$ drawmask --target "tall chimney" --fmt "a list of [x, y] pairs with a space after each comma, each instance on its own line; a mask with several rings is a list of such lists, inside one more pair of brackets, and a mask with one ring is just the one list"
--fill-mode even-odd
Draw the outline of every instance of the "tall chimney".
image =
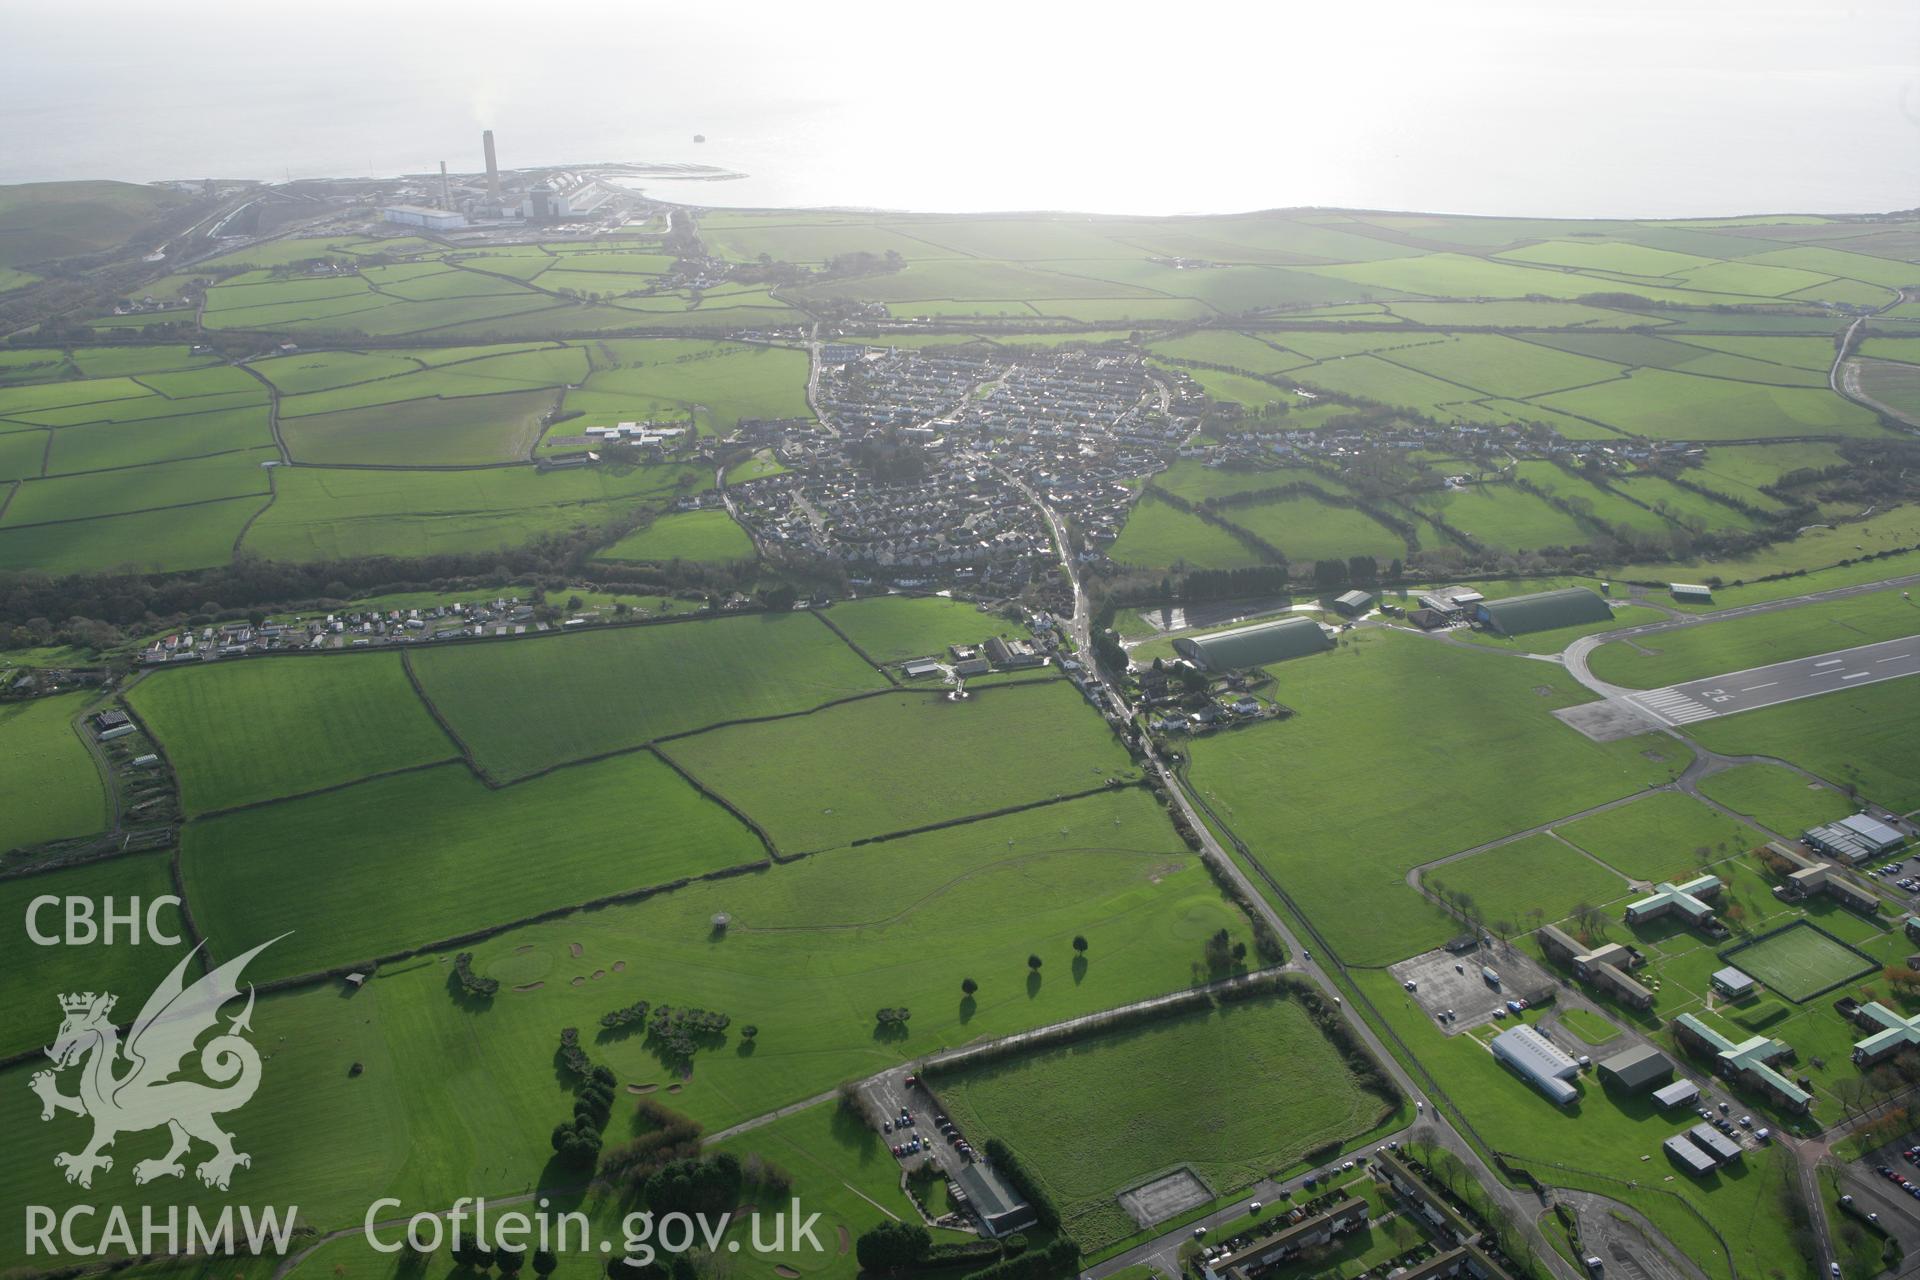
[[453, 209], [446, 160], [441, 160], [440, 165], [440, 173], [441, 179], [443, 208], [450, 210]]
[[494, 203], [498, 204], [500, 197], [500, 188], [493, 133], [491, 130], [484, 130], [483, 139], [489, 194]]

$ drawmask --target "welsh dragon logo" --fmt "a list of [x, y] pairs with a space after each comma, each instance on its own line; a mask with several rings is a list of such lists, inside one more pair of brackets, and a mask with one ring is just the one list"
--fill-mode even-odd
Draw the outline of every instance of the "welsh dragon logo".
[[[118, 1136], [166, 1126], [172, 1142], [164, 1156], [139, 1161], [133, 1168], [134, 1181], [141, 1185], [161, 1177], [184, 1177], [183, 1159], [196, 1139], [214, 1150], [195, 1170], [201, 1182], [225, 1191], [235, 1169], [252, 1163], [214, 1119], [247, 1103], [258, 1089], [261, 1071], [260, 1055], [243, 1035], [249, 1031], [255, 991], [248, 983], [245, 1008], [198, 1051], [199, 1073], [214, 1084], [178, 1078], [205, 1032], [216, 1028], [222, 1006], [239, 997], [238, 978], [245, 967], [271, 940], [220, 966], [189, 986], [182, 980], [200, 947], [188, 953], [150, 996], [122, 1040], [111, 1016], [118, 997], [108, 993], [63, 995], [60, 999], [64, 1019], [54, 1044], [45, 1050], [55, 1068], [36, 1072], [28, 1083], [41, 1100], [43, 1122], [63, 1111], [93, 1118], [93, 1138], [79, 1151], [53, 1157], [69, 1181], [90, 1189], [96, 1171], [112, 1170], [113, 1160], [106, 1152]], [[79, 1067], [79, 1092], [72, 1097], [59, 1092], [58, 1073]]]

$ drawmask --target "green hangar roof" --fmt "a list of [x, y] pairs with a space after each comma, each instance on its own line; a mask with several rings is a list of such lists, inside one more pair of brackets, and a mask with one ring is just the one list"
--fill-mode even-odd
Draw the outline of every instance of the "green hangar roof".
[[1612, 615], [1606, 600], [1588, 588], [1575, 587], [1484, 601], [1478, 607], [1478, 619], [1495, 631], [1509, 636], [1610, 620]]
[[1177, 638], [1174, 643], [1177, 652], [1205, 669], [1215, 671], [1243, 669], [1324, 651], [1333, 648], [1333, 641], [1316, 621], [1302, 617], [1288, 617], [1206, 635]]

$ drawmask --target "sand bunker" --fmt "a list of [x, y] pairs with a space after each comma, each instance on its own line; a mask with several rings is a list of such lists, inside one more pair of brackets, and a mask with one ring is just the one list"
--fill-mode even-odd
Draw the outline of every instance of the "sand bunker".
[[623, 960], [614, 962], [612, 966], [612, 971], [616, 973], [621, 973], [625, 971], [627, 967], [627, 963]]
[[655, 1083], [649, 1083], [637, 1084], [631, 1083], [626, 1086], [628, 1092], [632, 1094], [647, 1094], [655, 1091], [659, 1086]]
[[578, 942], [569, 942], [569, 947], [571, 954], [574, 958], [578, 958], [582, 956], [584, 952], [584, 947], [582, 943]]
[[584, 985], [586, 981], [585, 976], [575, 976], [570, 981], [570, 985], [576, 987]]
[[545, 985], [543, 981], [536, 981], [528, 983], [517, 985], [513, 988], [514, 991], [522, 993], [540, 990]]

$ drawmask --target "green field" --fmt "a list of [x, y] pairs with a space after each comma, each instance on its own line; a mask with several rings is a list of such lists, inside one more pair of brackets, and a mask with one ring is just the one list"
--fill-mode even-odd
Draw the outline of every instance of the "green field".
[[1279, 549], [1290, 562], [1302, 564], [1325, 559], [1345, 559], [1352, 556], [1371, 555], [1382, 563], [1405, 556], [1408, 547], [1402, 536], [1359, 509], [1304, 496], [1223, 507], [1220, 513], [1231, 523], [1258, 536]]
[[294, 934], [262, 958], [267, 970], [284, 976], [363, 960], [558, 908], [766, 859], [763, 847], [744, 826], [644, 751], [564, 770], [508, 788], [490, 791], [458, 763], [372, 780], [322, 796], [296, 799], [193, 822], [184, 834], [182, 859], [188, 894], [200, 927], [232, 951], [289, 931]]
[[155, 736], [179, 775], [184, 806], [192, 814], [327, 788], [374, 774], [457, 757], [458, 752], [411, 689], [397, 654], [224, 661], [150, 673], [130, 689], [127, 702]]
[[723, 563], [751, 559], [754, 554], [753, 542], [725, 510], [712, 509], [688, 513], [661, 515], [650, 524], [623, 537], [599, 553], [599, 558], [613, 561], [666, 563], [678, 560], [700, 563]]
[[681, 767], [763, 825], [783, 854], [802, 852], [1085, 791], [1137, 776], [1124, 750], [1066, 681], [975, 690], [966, 701], [950, 701], [943, 692], [900, 692], [829, 707], [804, 716], [733, 726], [673, 741], [665, 751]]
[[1653, 369], [1638, 369], [1617, 381], [1542, 397], [1541, 405], [1597, 421], [1629, 434], [1672, 440], [1725, 440], [1808, 435], [1874, 436], [1882, 433], [1877, 419], [1868, 411], [1821, 388], [1782, 387]]
[[88, 695], [76, 693], [0, 704], [0, 852], [55, 839], [92, 833], [106, 827], [107, 801], [95, 763], [70, 722], [88, 703]]
[[487, 773], [503, 779], [731, 720], [804, 711], [841, 697], [888, 687], [887, 682], [820, 621], [804, 614], [731, 617], [675, 624], [601, 629], [549, 639], [435, 648], [411, 655], [412, 665], [428, 697]]
[[1855, 809], [1842, 794], [1780, 766], [1756, 763], [1737, 765], [1701, 779], [1699, 789], [1708, 798], [1784, 836], [1794, 838], [1808, 828], [1848, 816]]
[[1421, 875], [1422, 886], [1430, 890], [1442, 888], [1470, 896], [1475, 910], [1498, 933], [1510, 934], [1569, 917], [1580, 904], [1601, 905], [1626, 896], [1632, 887], [1619, 874], [1611, 872], [1552, 835], [1543, 833], [1508, 843], [1467, 858], [1426, 869]]
[[1651, 882], [1691, 878], [1702, 867], [1764, 843], [1764, 836], [1682, 793], [1667, 791], [1644, 796], [1631, 803], [1555, 827], [1557, 834], [1628, 877]]
[[1716, 622], [1708, 620], [1697, 625], [1605, 644], [1589, 655], [1590, 670], [1603, 680], [1633, 688], [1651, 688], [1849, 648], [1920, 633], [1920, 607], [1895, 589]]
[[550, 391], [532, 390], [443, 399], [438, 397], [282, 419], [281, 432], [295, 460], [315, 464], [377, 464], [391, 466], [452, 466], [523, 460], [531, 456], [544, 416], [553, 410], [558, 396]]
[[1872, 972], [1879, 967], [1869, 958], [1847, 948], [1805, 922], [1798, 922], [1782, 931], [1726, 954], [1727, 962], [1797, 1004], [1852, 978]]
[[[1064, 1228], [1091, 1254], [1138, 1230], [1114, 1198], [1116, 1194], [1182, 1164], [1197, 1173], [1217, 1195], [1229, 1194], [1277, 1171], [1293, 1170], [1317, 1145], [1357, 1138], [1392, 1113], [1381, 1097], [1363, 1090], [1296, 999], [1274, 997], [1187, 1013], [938, 1077], [934, 1083], [955, 1122], [977, 1144], [990, 1135], [1006, 1141], [1059, 1210]], [[1099, 952], [1090, 952], [1089, 974], [1100, 966]]]
[[[1383, 964], [1438, 944], [1454, 934], [1454, 926], [1404, 882], [1411, 867], [1634, 792], [1684, 768], [1688, 754], [1667, 738], [1648, 736], [1600, 745], [1555, 720], [1551, 710], [1587, 700], [1570, 679], [1550, 665], [1440, 644], [1390, 631], [1350, 638], [1338, 651], [1288, 664], [1275, 696], [1297, 711], [1294, 717], [1192, 741], [1190, 777], [1199, 795], [1279, 880], [1349, 964]], [[1351, 811], [1356, 789], [1366, 787], [1370, 817], [1356, 848]], [[1419, 786], [1367, 784], [1364, 779], [1420, 779]]]
[[1262, 562], [1262, 557], [1228, 532], [1148, 494], [1134, 506], [1118, 539], [1108, 549], [1109, 556], [1118, 563], [1159, 568], [1183, 565], [1191, 569], [1224, 569], [1254, 566]]
[[1415, 507], [1440, 519], [1474, 539], [1491, 547], [1512, 550], [1536, 550], [1551, 546], [1579, 546], [1593, 540], [1588, 527], [1536, 495], [1510, 485], [1482, 484], [1443, 493], [1422, 493], [1415, 498]]
[[1911, 727], [1920, 716], [1920, 679], [1902, 678], [1723, 717], [1689, 726], [1688, 734], [1712, 750], [1728, 754], [1763, 754], [1796, 763], [1840, 787], [1856, 786], [1862, 795], [1900, 813], [1920, 808], [1920, 766], [1913, 753]]
[[876, 663], [889, 664], [917, 657], [945, 657], [948, 645], [979, 644], [989, 637], [1027, 638], [1031, 635], [1025, 624], [982, 611], [972, 603], [948, 597], [875, 596], [838, 603], [821, 616]]

